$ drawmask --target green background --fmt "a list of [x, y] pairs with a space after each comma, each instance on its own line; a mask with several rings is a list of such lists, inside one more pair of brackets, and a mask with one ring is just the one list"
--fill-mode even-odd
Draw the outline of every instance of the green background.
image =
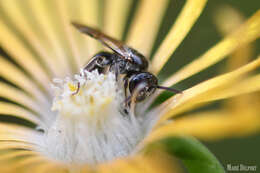
[[[202, 14], [188, 35], [174, 53], [164, 69], [159, 75], [159, 79], [163, 79], [176, 71], [186, 64], [206, 51], [223, 38], [217, 30], [213, 20], [216, 9], [223, 7], [223, 5], [228, 5], [238, 10], [247, 18], [253, 15], [260, 7], [260, 0], [209, 0]], [[255, 172], [260, 172], [260, 152], [259, 148], [260, 142], [260, 133], [245, 137], [240, 137], [228, 138], [215, 141], [202, 141], [215, 155], [220, 161], [227, 172], [226, 168], [227, 164], [238, 165], [236, 164], [255, 165], [258, 167]], [[184, 4], [186, 2], [182, 0], [171, 0], [158, 34], [155, 45], [153, 49], [153, 54], [168, 32]], [[224, 60], [192, 77], [178, 84], [173, 87], [183, 90], [200, 82], [215, 76], [225, 70], [226, 66], [226, 61]], [[253, 57], [256, 57], [260, 52], [260, 42], [259, 39], [252, 44], [255, 44], [255, 53]], [[216, 102], [201, 109], [213, 109], [220, 106], [222, 102]], [[135, 1], [131, 14], [129, 18], [128, 26], [131, 25], [131, 18], [139, 1]], [[157, 101], [159, 102], [170, 96], [168, 93], [165, 93]], [[126, 31], [129, 30], [127, 26]]]

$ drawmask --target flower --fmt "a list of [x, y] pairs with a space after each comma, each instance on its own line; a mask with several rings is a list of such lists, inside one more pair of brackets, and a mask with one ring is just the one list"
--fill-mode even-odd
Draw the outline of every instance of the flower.
[[[247, 74], [260, 66], [260, 57], [247, 64], [232, 71], [198, 84], [172, 97], [148, 111], [148, 107], [162, 91], [158, 91], [154, 95], [131, 111], [126, 115], [121, 110], [123, 100], [122, 87], [118, 87], [117, 82], [111, 73], [100, 75], [96, 72], [89, 73], [82, 71], [79, 75], [75, 75], [90, 56], [99, 51], [101, 47], [96, 41], [84, 37], [71, 26], [69, 22], [77, 20], [92, 26], [101, 27], [99, 1], [55, 1], [31, 0], [23, 1], [13, 0], [2, 2], [1, 6], [0, 35], [0, 44], [8, 55], [2, 55], [0, 59], [0, 74], [7, 82], [0, 82], [0, 96], [4, 99], [0, 103], [0, 113], [6, 115], [25, 120], [21, 125], [4, 122], [0, 124], [1, 154], [0, 164], [2, 172], [23, 171], [37, 172], [94, 171], [127, 171], [145, 170], [149, 172], [165, 172], [179, 169], [174, 165], [168, 164], [171, 160], [164, 152], [154, 151], [151, 157], [138, 152], [149, 144], [157, 140], [174, 135], [187, 134], [206, 139], [227, 135], [244, 133], [243, 128], [248, 127], [246, 132], [253, 132], [259, 130], [259, 118], [254, 110], [257, 106], [252, 106], [251, 111], [238, 119], [228, 116], [229, 112], [221, 111], [203, 112], [196, 116], [189, 116], [172, 121], [174, 116], [214, 101], [254, 92], [259, 91], [259, 74]], [[257, 39], [260, 34], [260, 11], [257, 11], [253, 16], [205, 53], [162, 82], [164, 86], [171, 86], [201, 71], [225, 58], [235, 50]], [[148, 57], [168, 1], [147, 0], [141, 2], [134, 18], [127, 40], [127, 44], [135, 48]], [[179, 16], [150, 62], [150, 71], [157, 75], [178, 46], [188, 33], [193, 25], [197, 20], [206, 4], [206, 0], [187, 0]], [[128, 9], [122, 8], [130, 5], [131, 1], [111, 0], [105, 7], [104, 32], [120, 40], [125, 25]], [[26, 122], [37, 125], [36, 129], [21, 126]], [[80, 84], [79, 92], [75, 93], [78, 83]], [[55, 78], [52, 89], [49, 83]], [[240, 122], [246, 120], [246, 125]], [[86, 165], [96, 165], [91, 167]]]

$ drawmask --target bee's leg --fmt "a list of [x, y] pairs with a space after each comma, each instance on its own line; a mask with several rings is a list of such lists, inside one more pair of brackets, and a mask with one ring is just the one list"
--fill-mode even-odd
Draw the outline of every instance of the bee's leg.
[[77, 90], [73, 93], [72, 94], [72, 95], [76, 95], [79, 91], [80, 87], [80, 82], [78, 82], [77, 85]]
[[128, 81], [128, 76], [126, 76], [123, 78], [124, 84], [124, 90], [125, 98], [127, 98], [127, 93], [128, 85], [129, 79]]
[[118, 81], [119, 72], [119, 68], [118, 64], [115, 64], [115, 73], [116, 81]]
[[127, 97], [126, 98], [123, 103], [124, 104], [124, 108], [123, 109], [126, 114], [129, 114], [129, 112], [131, 104], [132, 99], [132, 95], [131, 95]]
[[[127, 114], [132, 113], [134, 115], [136, 103], [138, 102], [137, 98], [144, 85], [144, 83], [142, 83], [138, 85], [134, 91], [134, 92], [131, 93], [130, 96], [126, 97], [126, 99], [124, 101], [125, 109], [124, 109]], [[128, 82], [123, 83], [128, 85]], [[129, 78], [125, 79], [128, 80], [128, 79]]]
[[132, 98], [131, 94], [130, 96], [127, 97], [124, 101], [125, 107], [130, 107]]
[[123, 79], [124, 85], [124, 91], [125, 99], [123, 103], [124, 107], [123, 109], [126, 114], [128, 114], [129, 105], [129, 101], [131, 101], [131, 96], [127, 96], [128, 81], [128, 77], [126, 75]]
[[95, 70], [98, 70], [99, 73], [103, 73], [104, 69], [109, 66], [110, 66], [113, 60], [113, 56], [115, 56], [111, 53], [107, 52], [100, 52], [98, 53], [92, 57], [90, 61], [87, 63], [83, 69], [87, 71], [91, 72]]

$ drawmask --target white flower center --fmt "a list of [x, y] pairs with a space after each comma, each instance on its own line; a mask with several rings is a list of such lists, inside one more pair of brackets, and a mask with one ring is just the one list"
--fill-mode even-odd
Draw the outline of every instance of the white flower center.
[[[95, 71], [93, 72], [82, 72], [81, 75], [75, 75], [75, 79], [66, 78], [65, 80], [56, 80], [56, 97], [54, 98], [52, 110], [57, 112], [57, 116], [47, 129], [44, 129], [43, 146], [43, 153], [50, 158], [68, 163], [85, 163], [94, 164], [104, 162], [119, 157], [123, 157], [129, 155], [134, 149], [140, 140], [145, 136], [140, 122], [133, 114], [127, 114], [123, 113], [125, 96], [122, 90], [123, 88], [116, 82], [114, 73], [109, 72], [107, 75], [99, 74]], [[80, 86], [77, 92], [78, 85]]]

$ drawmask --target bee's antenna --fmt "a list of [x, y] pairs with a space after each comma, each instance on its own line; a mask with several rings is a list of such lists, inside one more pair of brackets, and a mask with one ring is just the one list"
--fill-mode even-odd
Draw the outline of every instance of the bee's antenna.
[[181, 93], [183, 92], [176, 89], [171, 88], [162, 86], [156, 86], [156, 88], [161, 89], [167, 90], [175, 93]]

